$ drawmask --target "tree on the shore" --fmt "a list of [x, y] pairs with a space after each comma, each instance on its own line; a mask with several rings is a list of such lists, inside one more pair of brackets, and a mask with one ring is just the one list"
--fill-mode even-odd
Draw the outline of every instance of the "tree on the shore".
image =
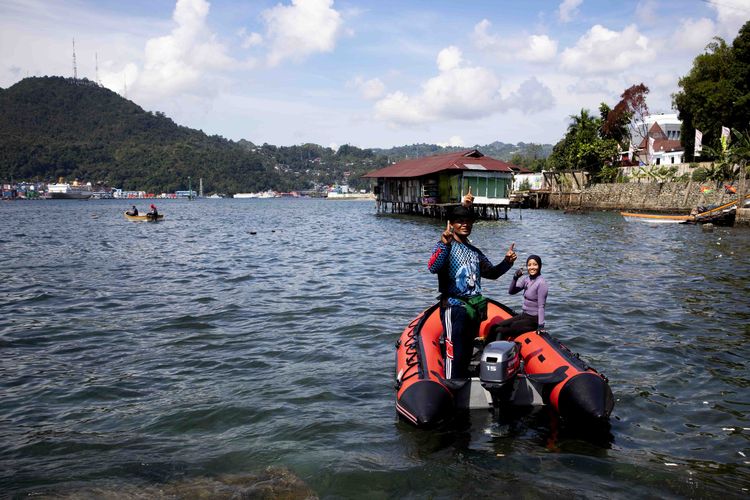
[[695, 58], [690, 72], [679, 80], [680, 91], [672, 95], [673, 105], [677, 108], [682, 125], [681, 132], [681, 140], [687, 160], [692, 160], [694, 151], [695, 128], [703, 133], [703, 143], [709, 147], [700, 159], [712, 159], [709, 154], [720, 151], [721, 126], [742, 131], [750, 130], [750, 20], [740, 30], [731, 47], [721, 38], [717, 37], [706, 47], [706, 51]]
[[[627, 141], [637, 140], [637, 144], [632, 144], [634, 152], [639, 144], [648, 138], [648, 130], [646, 124], [646, 118], [649, 116], [650, 112], [646, 102], [646, 97], [650, 90], [645, 84], [641, 83], [632, 86], [625, 90], [621, 96], [621, 100], [614, 108], [615, 114], [615, 118], [622, 121], [627, 120], [628, 135]], [[625, 137], [621, 143], [623, 150], [625, 146]]]
[[571, 121], [565, 136], [554, 146], [552, 154], [548, 160], [548, 164], [552, 170], [560, 171], [572, 169], [577, 170], [585, 170], [597, 179], [604, 165], [610, 163], [617, 157], [619, 147], [617, 141], [611, 138], [603, 138], [600, 134], [602, 119], [594, 116], [587, 109], [582, 109], [579, 114], [570, 116]]
[[513, 165], [527, 168], [534, 172], [540, 172], [545, 169], [547, 161], [542, 144], [529, 143], [531, 144], [526, 144], [524, 149], [516, 152], [511, 156], [509, 162]]
[[620, 152], [627, 148], [632, 138], [645, 138], [647, 131], [642, 131], [644, 122], [649, 112], [646, 103], [646, 96], [650, 89], [641, 82], [628, 88], [620, 95], [620, 100], [613, 108], [604, 102], [599, 105], [599, 117], [593, 116], [588, 110], [582, 109], [579, 115], [573, 115], [565, 136], [554, 146], [552, 154], [548, 160], [548, 166], [553, 170], [560, 171], [570, 169], [588, 171], [596, 180], [608, 182], [616, 179], [620, 162]]

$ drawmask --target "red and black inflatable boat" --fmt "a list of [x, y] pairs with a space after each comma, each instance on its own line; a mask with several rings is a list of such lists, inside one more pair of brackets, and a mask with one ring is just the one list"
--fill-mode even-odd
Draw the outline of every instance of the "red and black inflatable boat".
[[[429, 426], [450, 417], [457, 408], [490, 408], [498, 403], [493, 387], [498, 388], [498, 381], [485, 379], [485, 375], [503, 377], [501, 385], [509, 385], [508, 398], [503, 403], [517, 405], [549, 404], [564, 420], [576, 423], [607, 421], [614, 405], [614, 400], [607, 378], [589, 366], [556, 339], [545, 332], [528, 332], [517, 337], [511, 342], [493, 342], [485, 348], [480, 365], [475, 367], [482, 377], [473, 377], [467, 381], [446, 380], [443, 349], [441, 345], [442, 327], [438, 303], [420, 313], [405, 329], [396, 344], [396, 408], [400, 417], [417, 426]], [[479, 337], [485, 339], [496, 324], [512, 316], [513, 311], [499, 302], [488, 300], [488, 319], [480, 324]], [[478, 391], [485, 394], [477, 397]]]

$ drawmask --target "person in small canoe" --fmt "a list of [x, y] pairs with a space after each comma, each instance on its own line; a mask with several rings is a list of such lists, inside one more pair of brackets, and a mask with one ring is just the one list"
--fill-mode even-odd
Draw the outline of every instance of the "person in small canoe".
[[496, 266], [477, 248], [472, 245], [468, 238], [471, 233], [475, 217], [473, 210], [463, 205], [452, 209], [447, 226], [440, 239], [435, 245], [427, 266], [431, 273], [438, 275], [440, 298], [440, 314], [444, 329], [446, 378], [467, 378], [475, 339], [478, 333], [479, 324], [486, 318], [487, 299], [482, 296], [481, 278], [496, 279], [508, 271], [517, 257], [512, 243], [503, 260]]
[[145, 215], [150, 219], [154, 219], [155, 221], [158, 217], [158, 212], [156, 206], [153, 204], [150, 205], [150, 211]]
[[134, 216], [138, 216], [139, 213], [138, 210], [134, 204], [131, 209], [127, 211], [126, 212], [127, 215]]
[[523, 290], [524, 299], [521, 313], [497, 324], [486, 340], [487, 343], [498, 339], [503, 340], [531, 331], [544, 329], [545, 323], [545, 309], [548, 292], [548, 286], [545, 278], [541, 275], [542, 259], [536, 255], [531, 255], [527, 258], [526, 265], [528, 276], [523, 276], [523, 269], [517, 270], [509, 286], [509, 294], [516, 294]]

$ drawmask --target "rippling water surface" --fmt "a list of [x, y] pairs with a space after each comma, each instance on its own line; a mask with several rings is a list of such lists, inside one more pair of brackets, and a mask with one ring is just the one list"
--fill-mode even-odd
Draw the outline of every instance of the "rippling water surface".
[[[531, 252], [541, 255], [550, 289], [547, 324], [549, 331], [608, 376], [617, 401], [607, 436], [570, 433], [544, 411], [501, 422], [483, 410], [438, 429], [419, 431], [397, 420], [393, 405], [394, 342], [409, 320], [435, 301], [436, 280], [425, 264], [443, 226], [434, 220], [376, 214], [371, 202], [278, 199], [167, 201], [158, 204], [167, 219], [157, 224], [127, 222], [120, 213], [130, 205], [115, 201], [8, 202], [0, 204], [0, 495], [127, 496], [247, 494], [321, 498], [580, 497], [747, 497], [750, 486], [750, 374], [747, 370], [750, 334], [750, 230], [718, 228], [708, 233], [697, 227], [626, 222], [616, 213], [565, 214], [557, 211], [512, 211], [508, 221], [478, 222], [471, 239], [496, 263], [513, 241], [522, 259]], [[519, 309], [520, 296], [507, 296], [508, 275], [483, 283], [486, 294]]]

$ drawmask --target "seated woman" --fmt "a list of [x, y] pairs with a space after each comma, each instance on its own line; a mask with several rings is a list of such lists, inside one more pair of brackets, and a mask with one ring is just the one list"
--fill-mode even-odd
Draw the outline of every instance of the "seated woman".
[[529, 276], [523, 276], [523, 269], [516, 271], [509, 287], [509, 294], [515, 294], [523, 290], [524, 298], [522, 313], [497, 324], [488, 337], [487, 342], [509, 339], [530, 331], [544, 328], [545, 318], [544, 314], [548, 290], [548, 286], [545, 279], [541, 274], [542, 264], [541, 258], [536, 255], [531, 255], [527, 258], [526, 265]]
[[157, 219], [158, 217], [158, 212], [155, 205], [151, 203], [150, 208], [151, 210], [146, 214], [148, 218], [153, 219]]

